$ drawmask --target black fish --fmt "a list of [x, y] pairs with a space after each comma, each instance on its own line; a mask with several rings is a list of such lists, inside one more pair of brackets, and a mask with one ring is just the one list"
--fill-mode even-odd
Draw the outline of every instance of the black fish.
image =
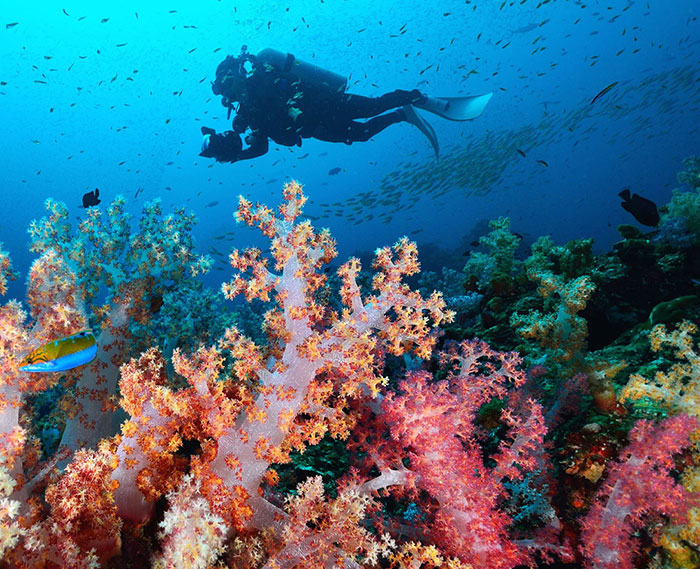
[[624, 209], [631, 213], [636, 220], [641, 224], [653, 227], [657, 227], [659, 223], [659, 216], [656, 204], [652, 201], [636, 194], [630, 194], [629, 188], [624, 188], [618, 195], [624, 200], [621, 204]]
[[330, 170], [329, 169], [328, 175], [331, 176], [336, 175], [341, 172], [342, 169], [339, 167], [335, 167]]
[[613, 82], [607, 86], [602, 90], [591, 100], [590, 104], [592, 104], [601, 97], [608, 93], [611, 90], [617, 85], [618, 85], [618, 82]]
[[85, 193], [82, 198], [82, 207], [87, 208], [92, 206], [96, 206], [100, 203], [99, 194], [99, 188], [96, 188], [95, 190]]
[[150, 304], [150, 310], [153, 315], [157, 314], [160, 310], [163, 305], [164, 301], [162, 295], [158, 293], [154, 293], [151, 297]]

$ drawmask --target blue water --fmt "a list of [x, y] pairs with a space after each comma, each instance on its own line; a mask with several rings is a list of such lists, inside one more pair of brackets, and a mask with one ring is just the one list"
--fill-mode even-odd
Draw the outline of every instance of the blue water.
[[[239, 194], [274, 205], [280, 201], [282, 181], [293, 177], [303, 183], [310, 200], [306, 210], [316, 225], [328, 227], [338, 241], [340, 258], [391, 243], [406, 233], [431, 252], [424, 265], [463, 266], [465, 246], [482, 232], [488, 219], [509, 214], [513, 230], [530, 239], [549, 232], [558, 241], [594, 236], [597, 250], [605, 250], [618, 239], [617, 224], [635, 222], [619, 205], [617, 194], [624, 186], [663, 205], [669, 199], [683, 158], [697, 152], [700, 117], [700, 20], [697, 0], [580, 2], [483, 1], [402, 2], [311, 0], [229, 2], [205, 0], [196, 2], [64, 2], [16, 2], [3, 6], [0, 28], [1, 188], [0, 238], [22, 276], [11, 285], [9, 297], [21, 297], [31, 256], [27, 251], [28, 222], [44, 215], [43, 202], [48, 196], [67, 202], [79, 218], [81, 195], [99, 186], [104, 207], [116, 194], [124, 194], [135, 216], [145, 201], [161, 197], [165, 208], [185, 204], [198, 214], [197, 245], [203, 253], [213, 245], [224, 252], [253, 243], [257, 236], [231, 219]], [[268, 155], [251, 161], [223, 165], [198, 156], [203, 124], [222, 131], [230, 127], [223, 108], [210, 89], [216, 67], [226, 54], [237, 55], [243, 43], [254, 53], [268, 46], [350, 77], [350, 92], [372, 96], [396, 89], [419, 89], [436, 96], [495, 93], [483, 115], [473, 122], [453, 122], [425, 114], [438, 134], [442, 150], [439, 163], [423, 135], [410, 124], [396, 124], [367, 142], [348, 145], [305, 140], [301, 149], [271, 146]], [[401, 192], [388, 202], [382, 196], [390, 175]], [[230, 273], [213, 270], [209, 281], [216, 287]], [[613, 81], [619, 84], [592, 105], [591, 99]], [[234, 241], [214, 239], [233, 228]]]

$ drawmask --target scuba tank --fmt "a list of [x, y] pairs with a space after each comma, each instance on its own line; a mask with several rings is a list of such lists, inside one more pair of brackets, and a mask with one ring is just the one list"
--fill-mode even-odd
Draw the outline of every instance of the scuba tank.
[[347, 88], [347, 78], [341, 75], [306, 62], [300, 60], [290, 53], [285, 53], [269, 48], [265, 48], [255, 56], [256, 64], [268, 64], [277, 68], [284, 72], [294, 76], [314, 87], [325, 90], [331, 93], [343, 93]]

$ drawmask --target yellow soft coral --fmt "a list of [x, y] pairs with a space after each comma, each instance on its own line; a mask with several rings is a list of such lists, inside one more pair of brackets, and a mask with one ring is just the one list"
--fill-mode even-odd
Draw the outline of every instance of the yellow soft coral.
[[[666, 371], [657, 371], [653, 379], [648, 379], [638, 374], [633, 374], [620, 394], [621, 401], [637, 401], [641, 399], [651, 400], [671, 414], [686, 414], [700, 418], [700, 356], [694, 347], [693, 336], [697, 331], [697, 325], [683, 320], [672, 333], [663, 325], [658, 325], [653, 328], [650, 334], [651, 349], [656, 353], [666, 345], [674, 350], [674, 356], [679, 359]], [[700, 543], [700, 507], [689, 510], [687, 523], [682, 526], [674, 526], [666, 528], [660, 542], [677, 568], [696, 568], [700, 561], [695, 544]], [[686, 469], [681, 479], [683, 486], [691, 492], [698, 492], [700, 488], [700, 467]], [[694, 436], [695, 443], [692, 450], [696, 464], [700, 464], [700, 432], [696, 432]]]
[[633, 374], [620, 395], [622, 401], [633, 401], [645, 398], [652, 400], [673, 414], [685, 413], [694, 416], [700, 416], [700, 356], [693, 347], [693, 335], [697, 330], [697, 325], [684, 320], [674, 331], [669, 333], [664, 325], [656, 325], [650, 333], [651, 349], [657, 353], [665, 344], [675, 350], [673, 355], [681, 361], [675, 363], [665, 372], [659, 371], [651, 381], [638, 374]]
[[578, 314], [586, 305], [596, 287], [589, 276], [583, 276], [568, 281], [558, 275], [545, 271], [528, 273], [528, 278], [538, 284], [538, 294], [551, 304], [551, 311], [545, 315], [535, 310], [526, 315], [514, 314], [510, 321], [520, 336], [526, 339], [535, 339], [543, 347], [551, 350], [553, 363], [566, 363], [574, 373], [579, 371], [586, 345], [587, 327], [585, 319]]

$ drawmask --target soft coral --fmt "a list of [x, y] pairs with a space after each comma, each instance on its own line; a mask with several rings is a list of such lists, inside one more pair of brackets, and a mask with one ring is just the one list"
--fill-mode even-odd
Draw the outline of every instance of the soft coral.
[[[509, 568], [531, 560], [528, 551], [509, 536], [510, 516], [499, 506], [506, 493], [503, 483], [505, 477], [515, 481], [538, 466], [537, 454], [542, 448], [546, 431], [540, 405], [530, 399], [528, 410], [521, 418], [507, 409], [502, 418], [511, 427], [508, 438], [511, 442], [502, 444], [499, 452], [494, 458], [496, 467], [486, 466], [478, 439], [475, 415], [481, 405], [494, 398], [505, 398], [509, 386], [520, 386], [525, 380], [524, 372], [518, 370], [519, 359], [516, 354], [495, 352], [484, 343], [477, 340], [463, 342], [443, 358], [444, 362], [458, 362], [457, 370], [444, 381], [434, 382], [428, 372], [413, 372], [400, 385], [401, 395], [389, 394], [382, 404], [384, 419], [390, 428], [392, 438], [407, 450], [416, 485], [430, 495], [439, 505], [427, 529], [433, 541], [444, 551], [478, 567], [489, 569]], [[538, 547], [533, 541], [526, 547]]]
[[668, 475], [674, 467], [674, 455], [690, 445], [690, 435], [697, 427], [697, 419], [686, 415], [681, 415], [666, 419], [657, 426], [646, 420], [639, 420], [630, 432], [630, 443], [621, 453], [619, 462], [614, 465], [605, 484], [599, 493], [583, 524], [582, 537], [584, 554], [590, 567], [594, 569], [632, 569], [637, 548], [633, 536], [634, 531], [643, 527], [648, 516], [657, 515], [669, 518], [675, 522], [681, 521], [689, 508], [697, 503], [697, 499]]

